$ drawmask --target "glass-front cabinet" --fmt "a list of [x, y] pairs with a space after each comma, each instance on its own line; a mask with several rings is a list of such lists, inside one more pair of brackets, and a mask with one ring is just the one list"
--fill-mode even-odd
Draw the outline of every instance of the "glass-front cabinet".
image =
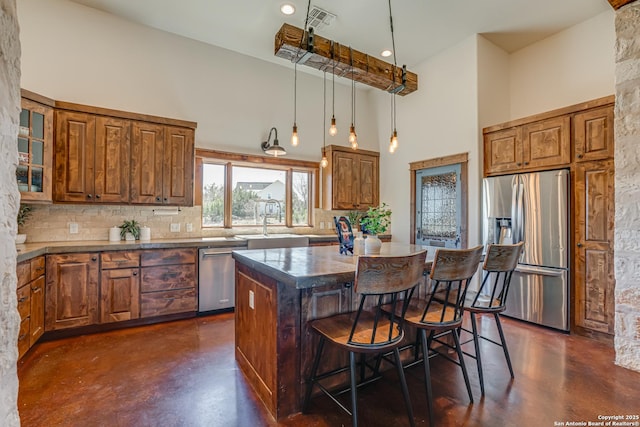
[[19, 191], [23, 202], [52, 202], [52, 174], [53, 116], [53, 107], [26, 98], [23, 90], [22, 106], [18, 136], [18, 164], [16, 172]]

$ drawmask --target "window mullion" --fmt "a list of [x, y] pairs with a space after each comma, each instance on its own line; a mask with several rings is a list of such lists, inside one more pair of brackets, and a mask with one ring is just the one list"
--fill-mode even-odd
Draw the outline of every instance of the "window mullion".
[[224, 228], [232, 228], [232, 181], [233, 176], [232, 163], [228, 161], [225, 165], [225, 172], [224, 195]]
[[286, 172], [285, 201], [286, 208], [285, 219], [285, 227], [293, 227], [293, 199], [292, 195], [293, 191], [293, 172], [292, 168], [288, 168]]

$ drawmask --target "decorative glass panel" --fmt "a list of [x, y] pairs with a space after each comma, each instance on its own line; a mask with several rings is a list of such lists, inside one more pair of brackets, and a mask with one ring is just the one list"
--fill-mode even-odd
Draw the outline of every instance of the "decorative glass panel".
[[37, 165], [43, 165], [43, 161], [44, 145], [42, 141], [32, 140], [32, 146], [31, 163]]
[[456, 192], [457, 178], [456, 172], [450, 172], [445, 174], [426, 176], [422, 177], [422, 220], [421, 225], [423, 238], [450, 239], [455, 239], [458, 233], [457, 226], [456, 202], [458, 197]]
[[32, 117], [33, 122], [32, 125], [32, 135], [34, 138], [43, 139], [44, 137], [44, 117], [42, 114], [33, 112]]

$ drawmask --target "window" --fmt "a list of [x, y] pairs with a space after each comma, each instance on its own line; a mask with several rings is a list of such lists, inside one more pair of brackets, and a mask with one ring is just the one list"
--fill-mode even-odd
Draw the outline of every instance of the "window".
[[201, 184], [202, 222], [202, 227], [239, 227], [262, 226], [265, 222], [269, 225], [275, 225], [291, 227], [312, 225], [312, 207], [317, 171], [317, 163], [293, 160], [273, 159], [202, 150], [197, 150], [198, 163], [200, 170]]

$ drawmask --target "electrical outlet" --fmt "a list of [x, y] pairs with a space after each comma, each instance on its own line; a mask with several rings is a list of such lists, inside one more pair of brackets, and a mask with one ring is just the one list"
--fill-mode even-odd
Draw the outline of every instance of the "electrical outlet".
[[171, 223], [170, 226], [170, 231], [173, 232], [180, 232], [180, 223]]
[[191, 223], [186, 223], [186, 232], [193, 232], [193, 224]]
[[325, 225], [324, 221], [320, 221], [320, 229], [325, 229]]
[[251, 309], [255, 309], [254, 292], [250, 290], [249, 291], [249, 306]]
[[327, 221], [326, 223], [326, 227], [327, 229], [331, 229], [333, 227], [333, 223], [331, 221]]
[[79, 230], [78, 225], [77, 223], [69, 223], [69, 233], [72, 234], [78, 234]]

